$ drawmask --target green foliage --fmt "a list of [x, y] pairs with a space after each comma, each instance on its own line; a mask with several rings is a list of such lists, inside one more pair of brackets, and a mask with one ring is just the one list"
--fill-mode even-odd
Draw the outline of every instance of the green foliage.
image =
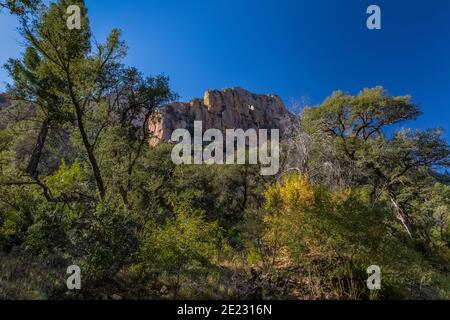
[[40, 1], [38, 0], [4, 0], [0, 1], [0, 12], [2, 8], [6, 8], [8, 10], [13, 14], [15, 14], [19, 16], [22, 16], [31, 10], [34, 10], [39, 7]]
[[173, 216], [168, 218], [162, 224], [152, 220], [147, 222], [142, 231], [140, 240], [141, 246], [138, 252], [137, 262], [131, 269], [141, 282], [156, 276], [167, 278], [173, 288], [173, 297], [177, 297], [183, 284], [182, 277], [194, 278], [202, 274], [206, 275], [211, 271], [216, 261], [219, 237], [219, 229], [216, 223], [207, 222], [203, 211], [194, 207], [192, 202], [199, 191], [190, 190], [179, 194], [167, 194], [168, 202], [172, 208]]
[[407, 288], [422, 285], [437, 286], [427, 275], [439, 276], [439, 271], [432, 268], [416, 250], [408, 242], [404, 242], [389, 222], [389, 210], [384, 202], [371, 202], [366, 189], [351, 189], [331, 193], [324, 188], [314, 187], [301, 175], [292, 175], [267, 190], [266, 195], [264, 223], [266, 227], [263, 236], [266, 252], [273, 257], [273, 265], [286, 260], [286, 254], [289, 260], [305, 269], [314, 269], [318, 266], [325, 268], [325, 273], [332, 284], [336, 281], [345, 280], [345, 285], [339, 295], [347, 295], [351, 298], [357, 298], [365, 295], [369, 297], [369, 293], [364, 283], [365, 269], [372, 265], [379, 265], [383, 271], [383, 289], [380, 293], [381, 297], [388, 298], [404, 297], [408, 295]]
[[[387, 135], [390, 126], [413, 120], [421, 113], [410, 97], [392, 97], [382, 88], [366, 89], [355, 97], [337, 91], [320, 106], [306, 109], [298, 129], [283, 145], [298, 147], [282, 154], [288, 170], [280, 177], [261, 177], [257, 166], [174, 166], [170, 156], [172, 146], [167, 143], [151, 148], [148, 121], [159, 108], [177, 98], [170, 88], [169, 78], [163, 75], [145, 76], [134, 68], [123, 66], [126, 49], [119, 30], [112, 30], [104, 44], [93, 43], [85, 2], [60, 0], [45, 6], [38, 1], [0, 1], [0, 6], [19, 15], [25, 48], [22, 58], [9, 60], [5, 67], [13, 80], [7, 91], [13, 103], [0, 112], [0, 270], [6, 281], [0, 288], [0, 298], [63, 299], [109, 299], [119, 294], [125, 298], [299, 298], [303, 299], [392, 298], [449, 298], [450, 224], [450, 180], [445, 172], [449, 164], [449, 147], [442, 137], [442, 130], [413, 131], [406, 129]], [[370, 295], [365, 286], [366, 268], [374, 263], [383, 269], [383, 291]], [[74, 263], [82, 268], [83, 290], [75, 293], [67, 291], [65, 286], [66, 268]], [[70, 2], [82, 8], [82, 30], [67, 29], [65, 10]], [[295, 169], [303, 174], [288, 174]]]
[[13, 237], [19, 233], [24, 221], [20, 211], [15, 210], [1, 205], [0, 210], [0, 222], [1, 220], [0, 228], [0, 248], [4, 249], [7, 245], [11, 243]]
[[92, 282], [89, 286], [95, 290], [96, 281], [98, 281], [110, 279], [125, 267], [131, 264], [133, 258], [139, 244], [136, 231], [138, 227], [134, 217], [127, 214], [126, 210], [121, 210], [110, 203], [101, 203], [95, 209], [95, 211], [87, 215], [83, 215], [83, 220], [84, 225], [74, 230], [72, 237], [80, 263], [80, 267], [84, 270], [87, 279], [86, 283]]
[[[396, 125], [406, 121], [414, 120], [420, 114], [418, 108], [411, 101], [410, 97], [391, 97], [381, 86], [373, 89], [366, 89], [356, 96], [350, 96], [340, 92], [336, 92], [319, 107], [307, 109], [302, 120], [305, 132], [312, 135], [316, 133], [327, 136], [327, 148], [334, 151], [320, 152], [320, 156], [312, 161], [325, 162], [339, 168], [346, 168], [346, 174], [351, 178], [345, 183], [349, 186], [362, 184], [372, 187], [374, 196], [389, 198], [395, 209], [395, 215], [406, 231], [413, 238], [419, 240], [423, 235], [418, 234], [414, 215], [407, 210], [407, 204], [400, 201], [401, 195], [405, 182], [414, 180], [420, 170], [427, 170], [438, 173], [439, 168], [445, 168], [449, 163], [450, 148], [448, 144], [442, 137], [442, 130], [412, 131], [407, 129], [395, 132], [393, 137], [388, 137], [385, 132], [389, 126]], [[323, 159], [323, 154], [331, 154], [335, 159]]]
[[56, 190], [52, 194], [57, 197], [58, 197], [64, 194], [69, 195], [72, 193], [75, 194], [79, 194], [87, 191], [87, 174], [82, 169], [80, 165], [77, 161], [73, 163], [69, 168], [64, 161], [63, 161], [57, 171], [53, 175], [49, 176], [45, 179], [47, 185], [50, 190]]
[[191, 202], [194, 194], [189, 192], [176, 196], [172, 194], [168, 195], [169, 201], [173, 208], [174, 217], [168, 219], [163, 225], [159, 226], [152, 223], [145, 227], [144, 234], [145, 239], [142, 249], [142, 259], [151, 265], [145, 266], [152, 272], [156, 272], [159, 268], [159, 272], [177, 273], [185, 271], [198, 266], [206, 266], [213, 261], [216, 249], [216, 245], [218, 229], [216, 223], [209, 223], [205, 221], [204, 213], [200, 210], [193, 208]]

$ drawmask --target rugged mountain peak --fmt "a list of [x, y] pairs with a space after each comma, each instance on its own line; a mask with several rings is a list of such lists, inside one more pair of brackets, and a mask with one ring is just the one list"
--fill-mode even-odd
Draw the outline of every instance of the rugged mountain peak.
[[203, 130], [214, 128], [224, 131], [227, 129], [280, 129], [281, 133], [288, 128], [292, 120], [292, 116], [288, 111], [279, 96], [275, 95], [259, 94], [255, 94], [241, 88], [232, 88], [223, 90], [210, 90], [205, 92], [203, 99], [195, 99], [188, 103], [177, 102], [162, 107], [149, 121], [149, 129], [152, 137], [150, 141], [150, 145], [156, 145], [160, 143], [170, 141], [171, 136], [173, 131], [177, 129], [186, 129], [193, 131], [194, 121], [203, 121]]

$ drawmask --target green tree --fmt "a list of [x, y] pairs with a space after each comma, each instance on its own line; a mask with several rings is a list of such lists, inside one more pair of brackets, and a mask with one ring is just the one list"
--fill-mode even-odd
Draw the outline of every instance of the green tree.
[[157, 107], [174, 99], [176, 95], [170, 91], [167, 77], [161, 76], [144, 78], [136, 69], [123, 67], [121, 61], [126, 52], [124, 43], [120, 39], [120, 30], [113, 30], [105, 44], [92, 43], [87, 12], [83, 1], [71, 2], [81, 7], [82, 25], [81, 30], [69, 30], [66, 25], [66, 16], [65, 11], [70, 2], [61, 1], [50, 4], [49, 8], [21, 19], [21, 30], [26, 42], [27, 48], [23, 59], [10, 60], [6, 66], [14, 82], [8, 89], [14, 100], [30, 102], [37, 110], [37, 120], [42, 123], [26, 172], [37, 184], [41, 186], [46, 197], [50, 199], [48, 192], [39, 177], [38, 168], [50, 128], [57, 130], [62, 128], [70, 130], [74, 138], [78, 137], [92, 171], [97, 191], [101, 199], [105, 198], [107, 187], [100, 159], [100, 152], [107, 152], [101, 145], [102, 135], [109, 134], [110, 138], [121, 138], [123, 144], [133, 142], [124, 152], [129, 158], [126, 170], [126, 181], [120, 184], [119, 189], [124, 201], [128, 205], [127, 194], [131, 187], [131, 176], [149, 137], [146, 124], [151, 114]]
[[372, 185], [374, 198], [386, 195], [390, 199], [397, 218], [410, 235], [416, 236], [413, 219], [399, 198], [404, 180], [413, 178], [421, 168], [437, 175], [440, 168], [448, 167], [450, 148], [443, 138], [441, 130], [414, 131], [404, 130], [395, 133], [391, 139], [386, 132], [392, 126], [408, 121], [416, 119], [420, 114], [418, 107], [412, 103], [410, 97], [391, 97], [382, 87], [371, 89], [366, 89], [356, 96], [347, 95], [342, 92], [336, 92], [319, 107], [306, 109], [302, 118], [304, 130], [313, 136], [317, 131], [324, 134], [333, 148], [336, 159], [352, 179], [350, 183], [354, 185], [367, 184]]
[[3, 7], [4, 8], [8, 10], [12, 13], [20, 16], [25, 14], [31, 10], [35, 9], [39, 6], [40, 2], [39, 0], [3, 0], [1, 1], [0, 2], [0, 11]]
[[426, 295], [426, 290], [412, 293], [407, 291], [407, 287], [416, 287], [420, 283], [425, 287], [430, 287], [434, 290], [446, 289], [447, 282], [442, 283], [432, 278], [446, 273], [441, 269], [435, 269], [415, 247], [403, 241], [389, 219], [390, 211], [384, 201], [373, 202], [370, 197], [370, 190], [363, 187], [331, 192], [325, 188], [312, 186], [304, 176], [299, 174], [292, 174], [270, 187], [265, 194], [263, 241], [268, 255], [273, 258], [271, 265], [279, 269], [289, 261], [290, 264], [297, 265], [322, 279], [322, 290], [331, 289], [338, 292], [337, 297], [345, 297], [356, 299], [364, 296], [369, 297], [369, 293], [363, 281], [368, 278], [364, 271], [371, 265], [379, 265], [383, 271], [383, 289], [380, 297], [388, 298]]
[[159, 224], [154, 221], [148, 221], [142, 234], [143, 238], [139, 256], [140, 263], [134, 266], [134, 270], [143, 273], [144, 275], [165, 274], [171, 279], [175, 279], [174, 284], [175, 289], [174, 293], [176, 298], [181, 285], [180, 280], [183, 275], [193, 274], [201, 272], [204, 268], [211, 269], [215, 258], [217, 254], [218, 243], [217, 242], [219, 229], [216, 223], [207, 222], [205, 219], [205, 214], [202, 210], [196, 209], [192, 202], [196, 195], [196, 191], [187, 190], [180, 194], [168, 194], [167, 197], [173, 211], [173, 217], [168, 218], [163, 224]]
[[[3, 124], [0, 133], [0, 237], [2, 252], [16, 252], [28, 261], [43, 259], [49, 269], [58, 267], [52, 261], [61, 261], [68, 265], [76, 262], [85, 267], [87, 277], [94, 284], [103, 285], [105, 279], [111, 279], [132, 261], [139, 246], [137, 236], [149, 219], [141, 210], [141, 199], [146, 196], [136, 176], [143, 173], [149, 155], [147, 122], [152, 113], [160, 106], [173, 100], [176, 96], [170, 89], [168, 76], [145, 77], [134, 68], [124, 66], [122, 60], [127, 52], [118, 30], [113, 30], [104, 44], [96, 43], [92, 38], [84, 1], [66, 1], [62, 0], [19, 15], [21, 30], [26, 47], [22, 58], [9, 60], [5, 67], [13, 80], [7, 91], [13, 104], [0, 112]], [[66, 25], [66, 8], [74, 3], [81, 8], [82, 26], [81, 30], [69, 30]], [[103, 296], [103, 291], [87, 291], [87, 296]]]

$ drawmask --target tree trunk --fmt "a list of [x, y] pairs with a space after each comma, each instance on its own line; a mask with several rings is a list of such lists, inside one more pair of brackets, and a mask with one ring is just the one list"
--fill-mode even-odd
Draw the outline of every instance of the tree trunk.
[[38, 136], [37, 141], [32, 153], [31, 158], [27, 167], [26, 171], [31, 177], [36, 178], [38, 177], [38, 168], [39, 164], [42, 154], [45, 143], [48, 135], [49, 129], [49, 122], [47, 118], [42, 124], [41, 127], [40, 132]]
[[83, 119], [83, 112], [79, 102], [76, 97], [71, 84], [69, 73], [67, 72], [68, 81], [69, 85], [69, 94], [71, 99], [74, 106], [77, 119], [78, 128], [82, 138], [83, 143], [85, 147], [88, 157], [89, 161], [91, 165], [99, 194], [101, 199], [104, 199], [106, 193], [100, 169], [97, 162], [94, 152], [93, 148], [90, 142], [84, 126]]
[[398, 201], [395, 194], [392, 190], [388, 190], [391, 202], [393, 205], [396, 213], [396, 217], [401, 223], [410, 237], [414, 238], [415, 235], [414, 228], [407, 213], [405, 211], [401, 205]]
[[105, 195], [105, 189], [100, 169], [97, 162], [93, 149], [89, 141], [89, 139], [85, 130], [83, 121], [82, 117], [82, 113], [78, 106], [76, 109], [77, 122], [82, 139], [84, 145], [93, 171], [94, 176], [97, 186], [101, 199], [104, 199]]

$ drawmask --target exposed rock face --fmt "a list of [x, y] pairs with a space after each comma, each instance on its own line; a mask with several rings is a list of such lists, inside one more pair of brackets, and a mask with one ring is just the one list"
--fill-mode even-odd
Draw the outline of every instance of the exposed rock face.
[[222, 130], [223, 132], [227, 129], [280, 129], [281, 135], [290, 125], [292, 120], [292, 116], [287, 110], [280, 97], [273, 95], [265, 95], [255, 94], [240, 88], [234, 88], [221, 91], [215, 90], [205, 92], [203, 100], [199, 99], [195, 99], [189, 103], [174, 103], [163, 107], [149, 120], [149, 128], [151, 135], [150, 144], [154, 146], [161, 143], [170, 141], [171, 136], [174, 130], [179, 129], [187, 129], [193, 133], [194, 121], [203, 121], [203, 129], [205, 130], [213, 128]]
[[4, 108], [8, 106], [9, 106], [10, 103], [9, 100], [5, 94], [0, 94], [0, 109]]

